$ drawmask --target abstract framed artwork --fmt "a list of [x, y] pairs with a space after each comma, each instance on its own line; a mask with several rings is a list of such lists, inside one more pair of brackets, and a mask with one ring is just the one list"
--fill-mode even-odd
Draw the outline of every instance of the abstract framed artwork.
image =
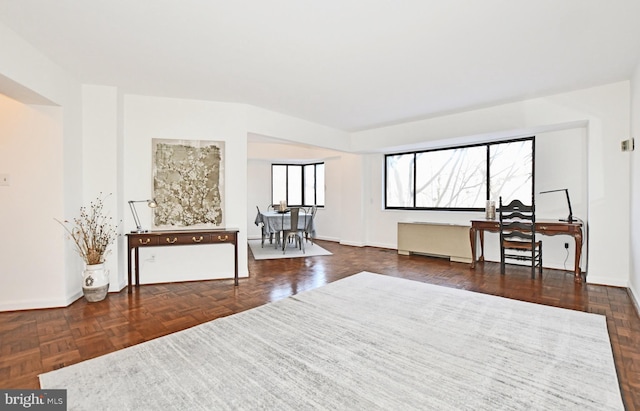
[[224, 142], [204, 140], [186, 140], [152, 139], [153, 197], [157, 203], [152, 224], [154, 229], [215, 228], [224, 226]]

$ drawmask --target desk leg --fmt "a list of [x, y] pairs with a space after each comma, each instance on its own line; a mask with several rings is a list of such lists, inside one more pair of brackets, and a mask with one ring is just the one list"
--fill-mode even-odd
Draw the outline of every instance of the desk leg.
[[480, 255], [477, 261], [484, 261], [484, 230], [482, 229], [479, 230], [472, 226], [470, 229], [470, 241], [472, 250], [472, 260], [470, 268], [475, 269], [476, 257], [477, 252], [476, 251], [476, 233], [480, 234], [479, 235], [480, 243]]
[[135, 286], [139, 288], [139, 248], [137, 247], [134, 248], [135, 264]]
[[475, 269], [476, 257], [476, 234], [477, 230], [476, 228], [472, 226], [469, 231], [470, 237], [471, 252], [472, 258], [470, 269]]
[[239, 285], [238, 274], [238, 246], [237, 237], [236, 235], [236, 239], [234, 242], [234, 249], [235, 247], [234, 254], [235, 273], [234, 276], [234, 285], [237, 286]]
[[575, 251], [574, 274], [574, 282], [582, 282], [582, 277], [580, 265], [582, 246], [583, 239], [582, 238], [582, 233], [581, 231], [574, 234], [575, 244], [576, 249]]
[[128, 265], [128, 293], [132, 293], [132, 269], [131, 254], [132, 250], [129, 246], [128, 251], [127, 259]]

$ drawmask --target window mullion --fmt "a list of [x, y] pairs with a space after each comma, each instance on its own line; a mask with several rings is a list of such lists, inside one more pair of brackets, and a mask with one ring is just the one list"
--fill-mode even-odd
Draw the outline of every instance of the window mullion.
[[490, 185], [491, 177], [490, 155], [490, 151], [491, 145], [487, 144], [486, 149], [486, 201], [491, 200], [491, 189]]
[[417, 205], [417, 199], [416, 201], [417, 191], [417, 153], [414, 153], [413, 156], [413, 193], [412, 197], [413, 203], [413, 208], [415, 209]]

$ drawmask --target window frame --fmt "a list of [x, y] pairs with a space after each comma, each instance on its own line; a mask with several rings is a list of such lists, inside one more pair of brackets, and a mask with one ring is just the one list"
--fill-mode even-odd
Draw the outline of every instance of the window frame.
[[[528, 136], [530, 137], [517, 138], [505, 140], [500, 140], [483, 143], [454, 146], [433, 149], [429, 149], [385, 154], [383, 159], [384, 163], [384, 194], [384, 210], [404, 210], [411, 211], [415, 210], [420, 211], [432, 210], [443, 211], [484, 211], [485, 207], [420, 207], [416, 206], [416, 186], [417, 182], [416, 155], [423, 153], [479, 147], [486, 147], [486, 181], [485, 200], [498, 200], [490, 198], [491, 192], [490, 147], [496, 145], [527, 141], [531, 141], [532, 158], [531, 165], [531, 192], [533, 197], [535, 190], [535, 136]], [[413, 171], [412, 181], [413, 187], [411, 187], [412, 199], [413, 206], [389, 206], [388, 203], [388, 181], [389, 175], [387, 158], [402, 155], [410, 155], [414, 156], [412, 164]]]
[[[288, 207], [310, 207], [315, 206], [319, 208], [324, 208], [325, 204], [320, 205], [318, 204], [308, 204], [305, 193], [305, 183], [306, 179], [305, 172], [305, 167], [310, 166], [314, 166], [313, 170], [314, 178], [313, 177], [314, 187], [313, 193], [314, 195], [313, 202], [316, 203], [318, 198], [318, 182], [317, 178], [318, 172], [318, 166], [321, 164], [326, 171], [325, 162], [313, 162], [309, 163], [271, 163], [271, 204], [278, 204], [281, 199], [273, 199], [274, 185], [273, 172], [274, 166], [286, 166], [286, 172], [285, 180], [286, 190], [286, 201]], [[299, 167], [301, 171], [300, 188], [302, 199], [302, 204], [289, 204], [289, 167]]]

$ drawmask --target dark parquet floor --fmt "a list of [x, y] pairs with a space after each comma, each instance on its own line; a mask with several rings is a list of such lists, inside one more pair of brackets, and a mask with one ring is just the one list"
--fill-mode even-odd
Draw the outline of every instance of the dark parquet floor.
[[544, 270], [542, 278], [531, 279], [529, 269], [512, 266], [504, 276], [499, 275], [499, 265], [495, 263], [479, 264], [475, 270], [470, 270], [468, 264], [452, 263], [446, 260], [419, 256], [400, 256], [393, 250], [344, 246], [333, 242], [319, 241], [321, 245], [332, 252], [334, 256], [254, 261], [249, 250], [249, 278], [241, 279], [239, 287], [234, 287], [232, 280], [222, 280], [149, 285], [142, 286], [131, 294], [126, 292], [112, 293], [103, 302], [89, 303], [81, 299], [64, 308], [7, 312], [0, 313], [0, 388], [39, 388], [38, 374], [66, 366], [194, 326], [201, 323], [239, 312], [310, 289], [362, 271], [367, 271], [542, 304], [605, 315], [624, 401], [628, 410], [640, 410], [640, 320], [626, 289], [585, 284], [574, 284], [572, 273], [556, 270]]

